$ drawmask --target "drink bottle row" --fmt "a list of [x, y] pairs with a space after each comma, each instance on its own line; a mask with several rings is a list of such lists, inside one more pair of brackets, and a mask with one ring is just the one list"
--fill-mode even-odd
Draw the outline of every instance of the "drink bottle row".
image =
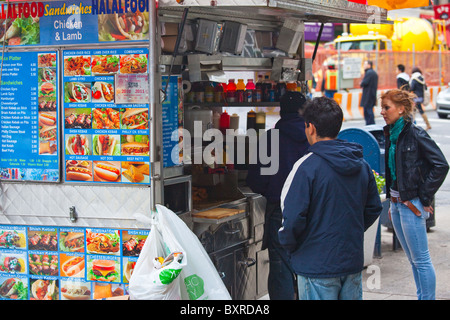
[[285, 83], [281, 82], [276, 83], [270, 80], [268, 75], [263, 76], [258, 74], [258, 80], [255, 84], [253, 79], [247, 79], [247, 83], [244, 83], [244, 79], [238, 79], [237, 82], [233, 79], [229, 79], [228, 83], [222, 83], [205, 81], [201, 82], [194, 82], [191, 89], [186, 95], [186, 102], [191, 103], [242, 103], [269, 102], [279, 102], [282, 95], [287, 91], [297, 91], [297, 84], [294, 82]]

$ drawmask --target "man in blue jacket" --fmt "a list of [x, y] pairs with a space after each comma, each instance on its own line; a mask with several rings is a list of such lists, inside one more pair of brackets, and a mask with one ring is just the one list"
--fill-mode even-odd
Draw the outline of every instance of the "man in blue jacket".
[[341, 108], [334, 100], [322, 96], [306, 104], [304, 115], [306, 126], [306, 135], [310, 144], [309, 153], [296, 162], [283, 187], [281, 198], [283, 217], [282, 227], [279, 231], [280, 243], [288, 252], [293, 269], [297, 275], [299, 298], [305, 300], [362, 299], [362, 272], [364, 261], [364, 232], [375, 222], [382, 210], [381, 203], [373, 173], [369, 165], [363, 158], [363, 151], [361, 145], [336, 139], [342, 125], [343, 115]]
[[[259, 193], [267, 199], [263, 240], [262, 249], [268, 248], [269, 254], [269, 267], [268, 290], [270, 299], [275, 300], [291, 300], [295, 299], [295, 280], [293, 271], [290, 267], [286, 251], [280, 246], [278, 238], [278, 231], [281, 226], [281, 219], [282, 221], [280, 202], [281, 191], [286, 178], [291, 170], [295, 162], [305, 154], [309, 146], [305, 133], [305, 121], [299, 113], [303, 111], [306, 100], [304, 95], [298, 92], [288, 92], [280, 98], [280, 113], [281, 119], [276, 123], [275, 128], [279, 133], [279, 161], [278, 172], [273, 175], [265, 175], [261, 174], [261, 163], [249, 166], [247, 181], [247, 185], [251, 188], [253, 192]], [[268, 140], [267, 146], [270, 150], [273, 129], [266, 132]], [[268, 156], [273, 151], [268, 150]]]

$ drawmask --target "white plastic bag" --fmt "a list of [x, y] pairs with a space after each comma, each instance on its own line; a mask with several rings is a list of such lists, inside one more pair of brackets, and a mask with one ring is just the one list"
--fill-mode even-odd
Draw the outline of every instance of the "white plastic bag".
[[160, 225], [169, 227], [171, 232], [175, 238], [174, 241], [183, 244], [183, 252], [187, 255], [188, 259], [181, 273], [181, 279], [180, 284], [182, 300], [231, 300], [231, 296], [226, 288], [215, 267], [198, 238], [176, 214], [167, 208], [161, 205], [156, 205], [157, 212]]
[[[161, 225], [158, 221], [157, 215], [151, 221], [151, 230], [142, 250], [131, 277], [129, 285], [130, 300], [177, 300], [181, 299], [180, 286], [180, 273], [187, 263], [187, 258], [182, 247], [177, 241], [167, 226]], [[175, 252], [181, 253], [179, 259], [175, 258], [166, 264], [160, 265], [154, 261], [159, 257], [166, 258]]]

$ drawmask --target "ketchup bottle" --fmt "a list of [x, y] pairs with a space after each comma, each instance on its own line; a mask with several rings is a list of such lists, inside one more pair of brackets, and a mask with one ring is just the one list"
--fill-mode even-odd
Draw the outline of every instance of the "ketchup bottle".
[[219, 127], [220, 131], [224, 134], [226, 133], [226, 129], [229, 129], [230, 127], [230, 115], [225, 111], [221, 114], [219, 122]]

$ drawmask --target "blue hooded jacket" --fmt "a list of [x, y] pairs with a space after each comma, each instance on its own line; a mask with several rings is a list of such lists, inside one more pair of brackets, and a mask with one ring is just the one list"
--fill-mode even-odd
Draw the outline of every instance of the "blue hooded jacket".
[[[276, 123], [275, 128], [279, 130], [279, 167], [278, 172], [274, 175], [261, 175], [260, 172], [261, 167], [265, 167], [258, 160], [258, 164], [253, 165], [249, 165], [247, 180], [247, 185], [251, 188], [253, 192], [261, 194], [266, 198], [268, 202], [275, 203], [279, 203], [281, 194], [282, 187], [294, 164], [298, 160], [307, 152], [309, 145], [305, 133], [305, 126], [304, 119], [296, 113], [281, 114], [281, 119]], [[271, 154], [271, 129], [266, 132], [268, 136], [268, 155]]]
[[319, 141], [309, 148], [310, 152], [296, 163], [288, 177], [282, 191], [281, 204], [283, 215], [283, 222], [282, 227], [279, 231], [279, 239], [282, 246], [288, 251], [294, 271], [298, 274], [306, 277], [319, 278], [339, 277], [356, 273], [363, 269], [364, 255], [363, 243], [364, 239], [364, 232], [375, 222], [382, 210], [381, 203], [372, 169], [364, 159], [361, 145], [341, 140]]

